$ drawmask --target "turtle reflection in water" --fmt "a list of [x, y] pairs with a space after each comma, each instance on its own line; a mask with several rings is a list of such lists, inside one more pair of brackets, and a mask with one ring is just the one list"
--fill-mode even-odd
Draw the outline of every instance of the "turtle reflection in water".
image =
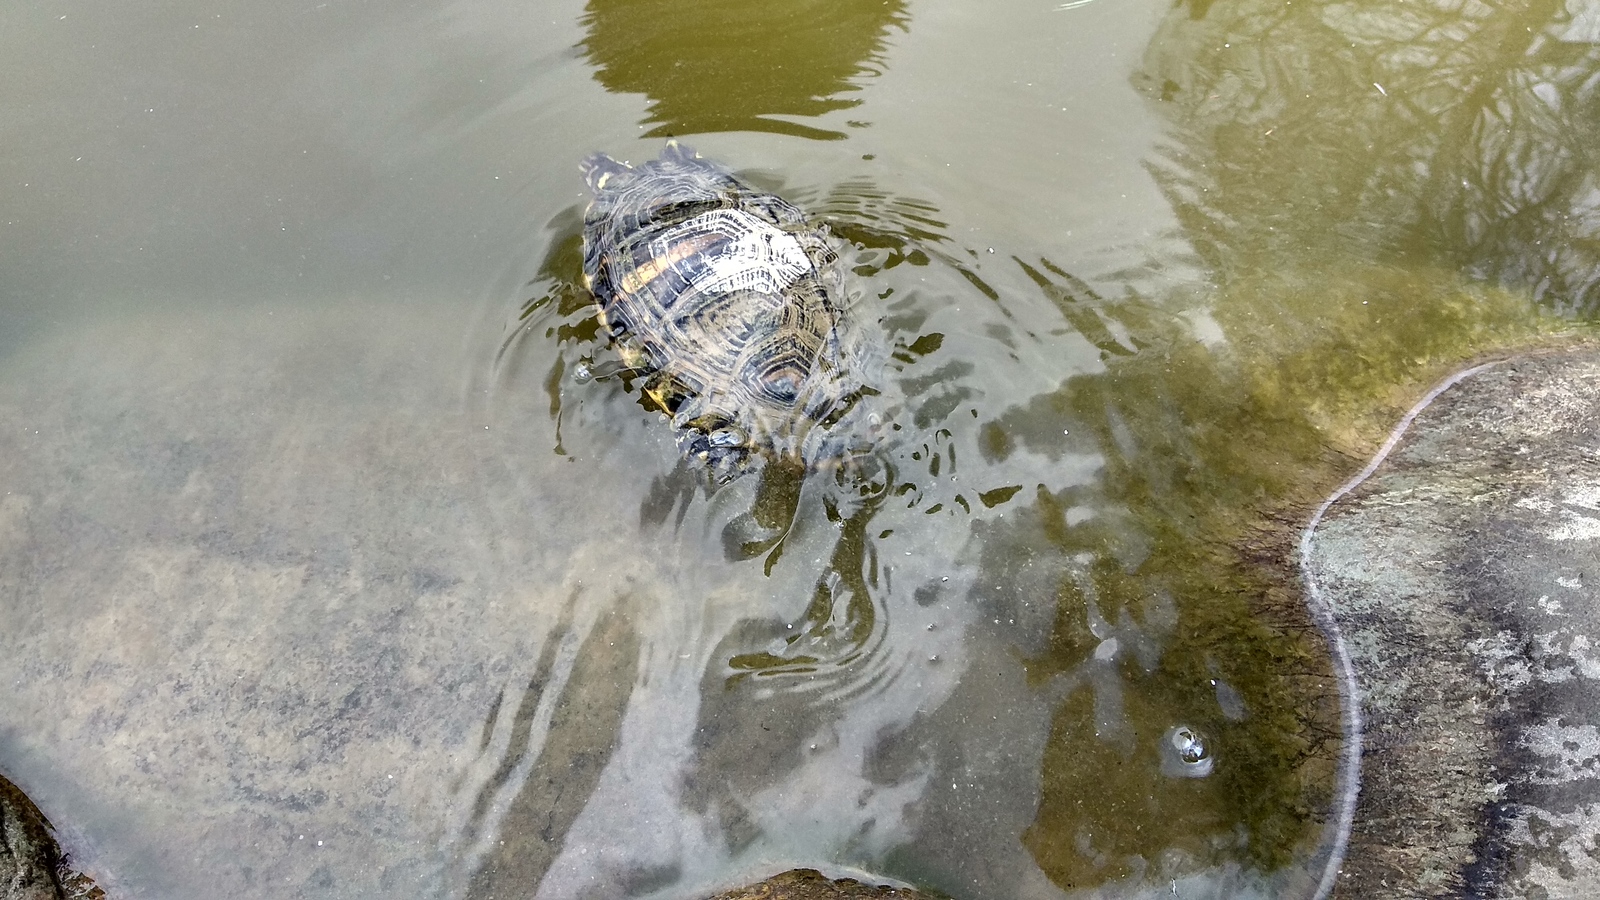
[[582, 162], [582, 171], [594, 195], [584, 223], [584, 279], [599, 306], [602, 324], [626, 366], [645, 377], [644, 394], [671, 419], [684, 455], [704, 463], [718, 483], [731, 479], [759, 458], [785, 458], [813, 466], [849, 458], [859, 448], [855, 425], [862, 398], [874, 392], [863, 381], [870, 344], [852, 320], [840, 259], [825, 228], [811, 223], [799, 209], [775, 195], [753, 189], [724, 168], [671, 141], [657, 159], [632, 167], [599, 153]]

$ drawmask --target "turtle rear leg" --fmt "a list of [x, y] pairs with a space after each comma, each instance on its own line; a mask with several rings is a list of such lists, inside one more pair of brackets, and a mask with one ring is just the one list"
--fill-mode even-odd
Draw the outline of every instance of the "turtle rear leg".
[[580, 171], [591, 190], [597, 193], [603, 189], [608, 179], [623, 172], [631, 171], [631, 167], [614, 159], [605, 153], [596, 153], [583, 160], [580, 164]]

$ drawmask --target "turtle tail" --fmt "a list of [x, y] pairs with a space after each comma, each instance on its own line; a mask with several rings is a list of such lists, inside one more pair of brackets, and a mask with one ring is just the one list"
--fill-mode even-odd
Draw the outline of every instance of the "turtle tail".
[[582, 160], [579, 167], [590, 189], [597, 194], [601, 191], [612, 176], [632, 170], [629, 166], [616, 160], [604, 153], [596, 153]]

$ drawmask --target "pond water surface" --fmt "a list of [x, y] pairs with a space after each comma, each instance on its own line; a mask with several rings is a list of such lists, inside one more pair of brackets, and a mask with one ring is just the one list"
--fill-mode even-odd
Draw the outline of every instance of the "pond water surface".
[[[1285, 566], [1293, 531], [1422, 383], [1472, 355], [1521, 343], [1600, 306], [1600, 9], [1596, 5], [1125, 0], [971, 3], [666, 0], [472, 3], [19, 3], [0, 11], [0, 424], [0, 766], [50, 814], [74, 859], [117, 897], [696, 897], [793, 866], [869, 872], [966, 898], [1319, 896], [1342, 845], [1347, 775], [1339, 673]], [[589, 376], [608, 355], [580, 280], [581, 158], [599, 149], [635, 163], [653, 157], [674, 137], [805, 208], [842, 241], [858, 315], [882, 346], [877, 447], [860, 470], [804, 473], [773, 465], [713, 490], [677, 457], [671, 432], [624, 379]]]

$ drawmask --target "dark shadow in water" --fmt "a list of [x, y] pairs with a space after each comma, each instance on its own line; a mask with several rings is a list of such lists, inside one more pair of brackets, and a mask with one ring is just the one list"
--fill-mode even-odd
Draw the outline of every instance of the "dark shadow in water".
[[844, 668], [869, 651], [877, 629], [878, 609], [873, 597], [880, 587], [876, 556], [867, 529], [887, 494], [890, 478], [853, 482], [839, 487], [855, 493], [854, 511], [845, 517], [832, 497], [823, 498], [828, 519], [838, 527], [840, 535], [821, 577], [817, 581], [808, 607], [798, 623], [767, 622], [760, 645], [770, 644], [775, 636], [781, 636], [783, 651], [738, 651], [740, 646], [749, 646], [750, 635], [741, 635], [728, 645], [729, 652], [717, 656], [726, 659], [731, 674], [714, 673], [718, 678], [726, 674], [726, 688], [731, 689], [748, 677], [768, 677], [784, 674], [811, 674], [826, 666]]
[[647, 138], [741, 130], [773, 132], [814, 139], [843, 139], [844, 133], [794, 121], [856, 106], [862, 78], [879, 72], [889, 30], [906, 28], [909, 18], [904, 0], [786, 0], [782, 2], [748, 2], [744, 0], [590, 0], [583, 21], [588, 35], [581, 46], [596, 69], [595, 78], [611, 92], [646, 94], [650, 99]]
[[[511, 739], [494, 773], [479, 791], [464, 842], [469, 846], [488, 827], [487, 818], [497, 795], [530, 760], [532, 765], [495, 830], [499, 835], [470, 877], [464, 897], [476, 900], [531, 895], [562, 847], [566, 834], [587, 803], [615, 748], [615, 739], [633, 689], [639, 654], [639, 639], [625, 614], [605, 614], [575, 652], [569, 675], [558, 662], [567, 629], [557, 629], [548, 638], [535, 673], [513, 715]], [[533, 723], [541, 708], [549, 710], [548, 738], [538, 743], [532, 740]], [[484, 729], [484, 745], [496, 727], [501, 703], [497, 703]]]
[[781, 556], [785, 538], [793, 524], [807, 472], [805, 465], [786, 458], [769, 461], [758, 475], [758, 486], [750, 508], [738, 516], [723, 529], [723, 543], [726, 559], [735, 562], [764, 556], [764, 570], [769, 574]]
[[1600, 311], [1600, 25], [1573, 18], [1563, 0], [1529, 0], [1486, 6], [1439, 0], [1398, 4], [1219, 0], [1177, 4], [1148, 47], [1139, 84], [1170, 117], [1176, 141], [1153, 171], [1212, 270], [1224, 277], [1261, 265], [1311, 257], [1340, 262], [1437, 266], [1533, 295], [1555, 312], [1588, 316]]
[[[773, 773], [790, 773], [804, 764], [804, 737], [839, 716], [838, 695], [868, 689], [880, 675], [863, 661], [884, 638], [877, 594], [881, 589], [877, 560], [866, 531], [884, 496], [881, 492], [840, 524], [840, 536], [806, 611], [797, 623], [751, 620], [728, 635], [712, 658], [727, 663], [710, 667], [703, 678], [694, 767], [685, 777], [685, 796], [698, 811], [719, 810], [726, 839], [735, 849], [758, 835], [739, 799], [754, 795], [773, 781]], [[783, 649], [751, 651], [751, 647], [769, 647], [777, 642]]]

